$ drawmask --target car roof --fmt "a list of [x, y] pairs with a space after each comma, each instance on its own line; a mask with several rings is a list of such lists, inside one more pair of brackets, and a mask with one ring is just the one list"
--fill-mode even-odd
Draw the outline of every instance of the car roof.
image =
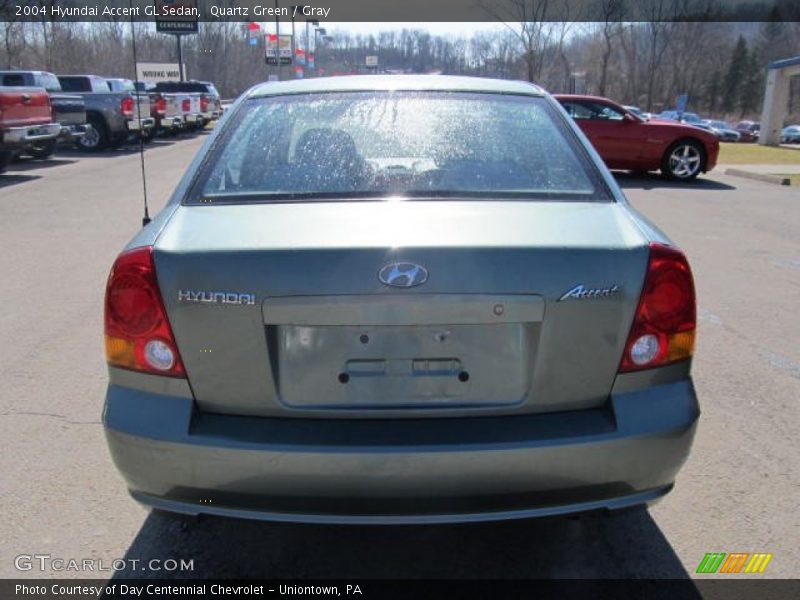
[[553, 94], [553, 97], [560, 101], [563, 100], [584, 100], [588, 101], [609, 102], [621, 106], [620, 104], [606, 97], [596, 96], [592, 95], [570, 94]]
[[56, 76], [60, 78], [63, 77], [80, 77], [87, 78], [100, 79], [104, 80], [107, 78], [100, 76], [88, 74], [60, 74]]
[[252, 97], [291, 94], [361, 91], [444, 91], [477, 92], [540, 96], [544, 95], [544, 91], [537, 86], [526, 82], [473, 77], [433, 75], [353, 75], [264, 83], [253, 88], [247, 96]]
[[45, 74], [53, 74], [47, 71], [36, 70], [20, 69], [0, 69], [0, 73], [6, 74], [17, 73]]

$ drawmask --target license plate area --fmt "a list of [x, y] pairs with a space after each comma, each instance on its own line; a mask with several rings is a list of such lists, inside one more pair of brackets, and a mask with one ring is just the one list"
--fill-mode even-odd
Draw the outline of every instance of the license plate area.
[[[394, 298], [387, 303], [376, 299], [358, 300], [355, 305], [338, 300], [327, 304], [307, 300], [291, 305], [285, 301], [265, 305], [264, 310], [273, 375], [281, 403], [293, 409], [399, 409], [470, 408], [512, 406], [524, 402], [531, 387], [531, 375], [542, 314], [536, 296], [511, 298], [429, 299], [431, 304], [419, 297], [404, 303]], [[431, 323], [431, 319], [446, 320], [448, 302], [453, 323]], [[358, 319], [360, 324], [333, 324]], [[286, 323], [268, 323], [270, 317]]]

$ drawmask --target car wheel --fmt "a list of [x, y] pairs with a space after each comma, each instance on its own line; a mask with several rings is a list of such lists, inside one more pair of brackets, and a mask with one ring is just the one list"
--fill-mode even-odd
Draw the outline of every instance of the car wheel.
[[9, 152], [0, 152], [0, 173], [3, 173], [11, 163], [14, 157], [13, 153]]
[[81, 137], [78, 143], [78, 148], [85, 151], [97, 151], [102, 150], [108, 147], [110, 143], [110, 134], [106, 125], [102, 118], [95, 116], [89, 116], [86, 128], [85, 135]]
[[45, 141], [36, 143], [29, 148], [28, 152], [34, 159], [41, 160], [47, 159], [54, 154], [56, 147], [56, 141], [54, 140]]
[[145, 144], [152, 142], [156, 136], [156, 128], [154, 127], [143, 131], [141, 134], [142, 139]]
[[692, 140], [681, 140], [672, 145], [666, 152], [662, 161], [661, 169], [665, 176], [675, 180], [688, 181], [695, 179], [703, 169], [705, 164], [705, 152], [702, 146], [698, 143]]

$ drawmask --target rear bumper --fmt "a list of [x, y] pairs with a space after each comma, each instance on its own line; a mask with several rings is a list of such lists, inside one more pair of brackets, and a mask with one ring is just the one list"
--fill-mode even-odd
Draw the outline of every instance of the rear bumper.
[[147, 117], [145, 118], [137, 119], [133, 119], [126, 121], [126, 126], [129, 131], [139, 131], [151, 129], [155, 126], [155, 119], [151, 117]]
[[136, 500], [157, 508], [192, 514], [205, 513], [254, 519], [336, 523], [419, 523], [497, 520], [620, 508], [654, 501], [668, 492], [691, 447], [699, 411], [690, 379], [613, 396], [605, 408], [564, 413], [453, 419], [347, 420], [248, 418], [197, 413], [191, 399], [160, 395], [109, 385], [103, 422], [111, 454]]
[[18, 146], [24, 146], [27, 144], [55, 139], [61, 133], [61, 125], [57, 123], [49, 123], [49, 124], [18, 127], [13, 127], [0, 130], [0, 135], [3, 145]]
[[183, 116], [166, 116], [162, 117], [158, 120], [158, 126], [162, 129], [180, 129], [183, 125]]
[[78, 140], [86, 134], [86, 124], [62, 124], [58, 137], [59, 141], [68, 142], [73, 142]]

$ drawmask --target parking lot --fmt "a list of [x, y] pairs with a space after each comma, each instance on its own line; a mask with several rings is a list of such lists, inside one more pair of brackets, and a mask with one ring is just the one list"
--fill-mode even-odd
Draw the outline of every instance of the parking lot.
[[[800, 197], [797, 189], [726, 176], [722, 167], [690, 184], [670, 183], [658, 176], [618, 176], [631, 202], [686, 250], [694, 270], [699, 303], [699, 339], [693, 374], [703, 412], [694, 450], [671, 495], [648, 512], [634, 511], [608, 518], [595, 515], [495, 524], [399, 528], [303, 526], [208, 519], [184, 522], [146, 512], [131, 500], [108, 455], [100, 422], [106, 378], [102, 344], [102, 304], [105, 279], [115, 256], [142, 222], [142, 185], [139, 155], [133, 148], [95, 155], [60, 153], [49, 161], [16, 163], [0, 180], [0, 238], [3, 242], [0, 329], [0, 370], [2, 382], [0, 434], [5, 441], [0, 480], [2, 507], [0, 577], [82, 576], [74, 572], [17, 572], [13, 557], [22, 554], [46, 554], [67, 559], [168, 558], [194, 559], [194, 571], [181, 573], [122, 571], [122, 576], [269, 577], [690, 577], [706, 552], [768, 552], [774, 555], [767, 574], [772, 577], [800, 577], [800, 514], [797, 509], [800, 462], [797, 450], [800, 416]], [[158, 141], [148, 146], [145, 155], [151, 215], [159, 210], [206, 135]]]

